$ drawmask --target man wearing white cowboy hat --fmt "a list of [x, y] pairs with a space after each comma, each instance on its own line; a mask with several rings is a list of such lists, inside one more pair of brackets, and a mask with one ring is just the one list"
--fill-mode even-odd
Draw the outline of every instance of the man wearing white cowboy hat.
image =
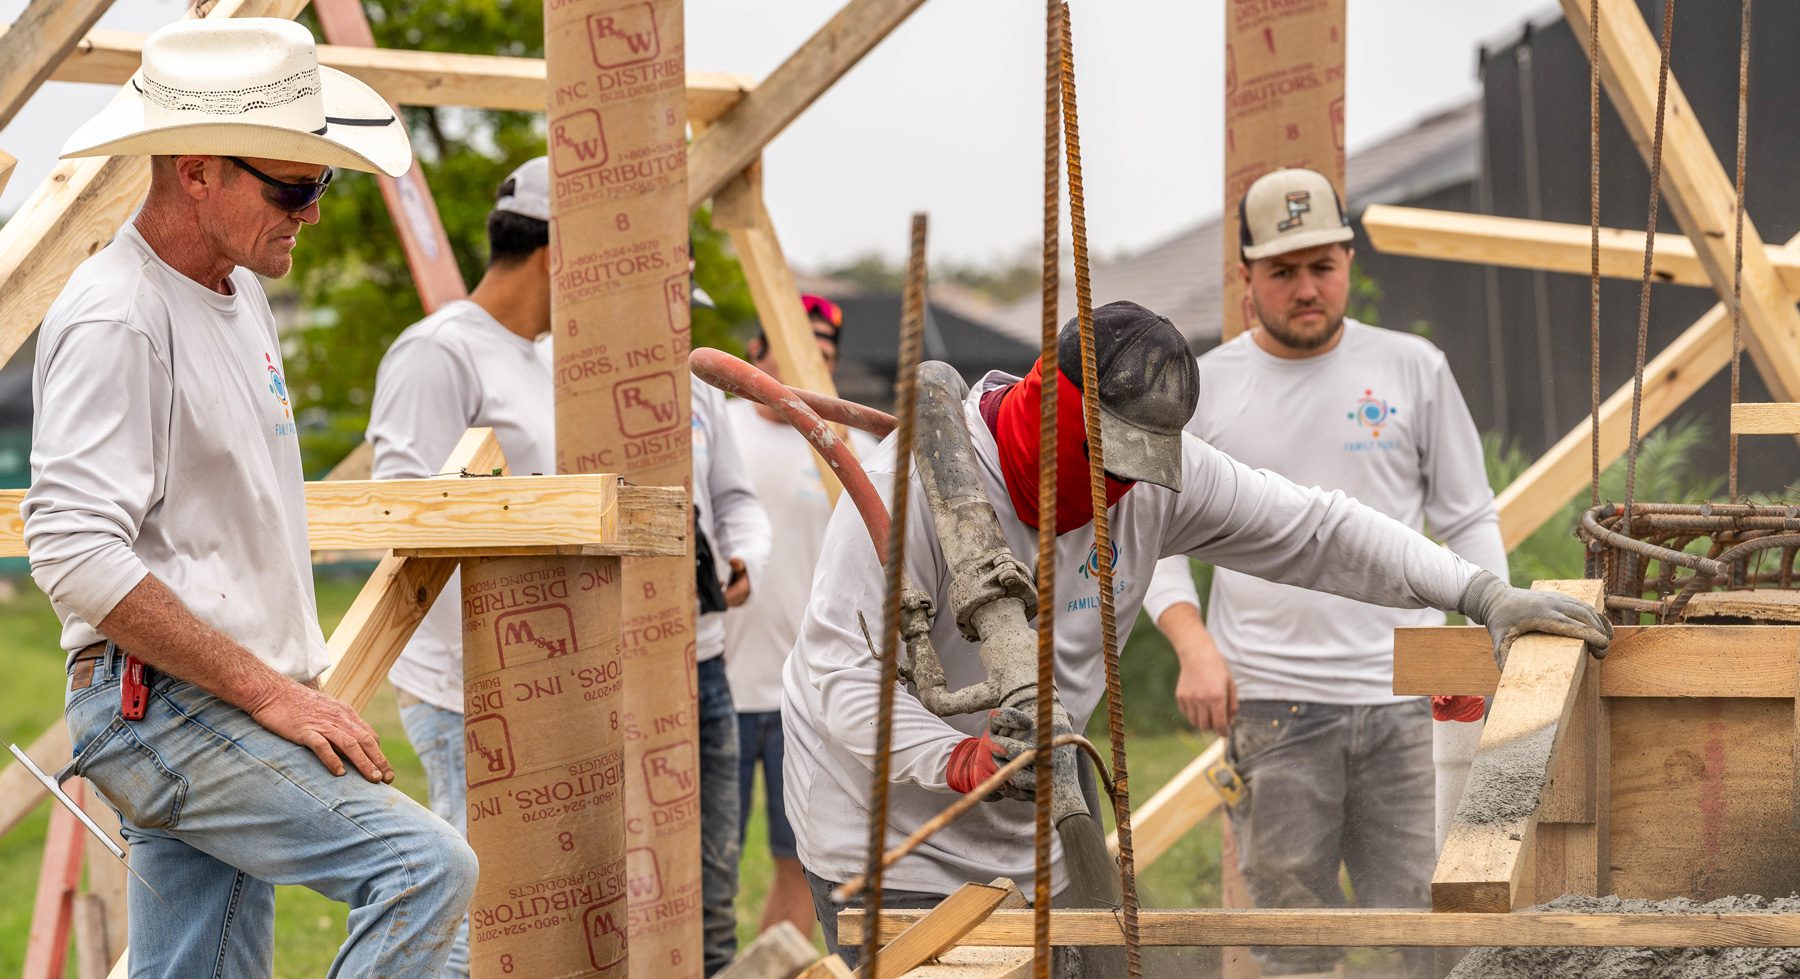
[[274, 884], [302, 884], [350, 905], [348, 935], [331, 975], [429, 975], [441, 968], [476, 881], [475, 857], [453, 828], [387, 784], [394, 778], [373, 731], [353, 710], [316, 689], [328, 660], [315, 609], [294, 409], [283, 376], [279, 338], [257, 275], [284, 276], [301, 226], [318, 222], [317, 204], [336, 166], [401, 175], [412, 162], [406, 129], [378, 94], [340, 72], [318, 66], [310, 33], [287, 20], [179, 22], [146, 38], [142, 68], [101, 115], [78, 129], [63, 156], [151, 155], [152, 187], [137, 217], [73, 274], [41, 326], [34, 380], [33, 484], [22, 507], [33, 575], [58, 611], [70, 672], [65, 708], [78, 771], [119, 811], [139, 880], [128, 891], [132, 976], [267, 975], [272, 971]]

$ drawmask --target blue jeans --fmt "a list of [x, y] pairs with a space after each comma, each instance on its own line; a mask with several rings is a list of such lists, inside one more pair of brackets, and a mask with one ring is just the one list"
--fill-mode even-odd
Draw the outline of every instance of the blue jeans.
[[157, 892], [132, 877], [128, 889], [132, 979], [270, 975], [273, 962], [275, 884], [300, 884], [349, 905], [348, 936], [328, 976], [430, 976], [441, 969], [474, 890], [477, 870], [474, 853], [450, 826], [391, 786], [370, 783], [354, 772], [334, 778], [311, 751], [268, 732], [242, 711], [181, 680], [156, 675], [144, 719], [128, 722], [119, 715], [122, 657], [97, 662], [91, 686], [68, 694], [64, 705], [78, 772], [119, 812], [133, 867]]
[[739, 765], [740, 845], [746, 837], [751, 814], [755, 772], [760, 762], [764, 774], [768, 841], [772, 856], [778, 859], [797, 859], [797, 846], [794, 832], [785, 812], [783, 773], [784, 754], [783, 733], [780, 710], [764, 712], [741, 712], [737, 714], [740, 758]]
[[[447, 822], [466, 838], [466, 812], [467, 780], [465, 770], [464, 713], [414, 701], [399, 708], [400, 719], [426, 773], [431, 811]], [[446, 979], [467, 979], [469, 974], [468, 923], [466, 916], [459, 925], [442, 976]]]
[[700, 777], [703, 953], [706, 976], [713, 975], [731, 962], [737, 950], [735, 899], [738, 887], [738, 867], [741, 851], [739, 817], [738, 765], [739, 753], [737, 724], [723, 657], [715, 657], [697, 664], [698, 726]]
[[[1346, 899], [1339, 882], [1340, 864], [1348, 871], [1358, 905], [1366, 908], [1429, 907], [1434, 854], [1435, 790], [1429, 701], [1423, 698], [1390, 705], [1338, 705], [1276, 701], [1243, 701], [1229, 737], [1229, 757], [1248, 789], [1248, 800], [1230, 811], [1238, 838], [1240, 868], [1257, 908], [1343, 907]], [[1330, 972], [1345, 952], [1335, 947], [1255, 948], [1264, 977]], [[1407, 948], [1401, 952], [1408, 979], [1437, 975], [1434, 949]]]

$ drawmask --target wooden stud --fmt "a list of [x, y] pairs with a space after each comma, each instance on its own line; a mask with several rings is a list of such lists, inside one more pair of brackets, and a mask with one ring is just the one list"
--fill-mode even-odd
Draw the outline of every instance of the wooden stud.
[[1034, 954], [1028, 949], [1012, 949], [1000, 947], [965, 947], [951, 950], [935, 962], [924, 964], [905, 974], [905, 979], [1031, 979]]
[[[1733, 230], [1737, 213], [1734, 184], [1717, 157], [1677, 79], [1671, 74], [1667, 80], [1660, 190], [1668, 208], [1692, 243], [1717, 295], [1729, 298], [1734, 288]], [[1800, 314], [1767, 254], [1766, 246], [1752, 220], [1743, 221], [1741, 290], [1747, 348], [1770, 389], [1785, 400], [1800, 398]], [[1659, 45], [1634, 0], [1600, 0], [1598, 17], [1600, 73], [1611, 100], [1647, 161], [1650, 153], [1657, 100]], [[1588, 0], [1561, 0], [1561, 6], [1576, 40], [1585, 47], [1590, 32]]]
[[105, 903], [94, 894], [75, 894], [72, 911], [76, 950], [77, 979], [104, 979], [113, 961], [107, 946], [107, 924]]
[[[972, 882], [965, 883], [922, 918], [882, 948], [875, 979], [896, 979], [920, 965], [938, 957], [957, 944], [959, 939], [997, 909], [1016, 909], [1028, 906], [1025, 898], [1011, 879], [1001, 877], [985, 885]], [[858, 970], [863, 979], [871, 979], [864, 970]]]
[[818, 954], [810, 940], [789, 922], [782, 921], [758, 934], [756, 938], [738, 952], [732, 962], [717, 974], [715, 979], [793, 979], [817, 960]]
[[1736, 403], [1731, 406], [1730, 424], [1732, 433], [1739, 435], [1768, 435], [1775, 434], [1800, 435], [1800, 403]]
[[[1800, 639], [1800, 626], [1671, 625], [1617, 627], [1606, 658], [1588, 666], [1600, 674], [1600, 696], [1609, 698], [1793, 698], [1796, 694], [1792, 658]], [[1403, 696], [1446, 694], [1490, 696], [1497, 690], [1499, 675], [1492, 661], [1490, 635], [1480, 627], [1434, 627], [1396, 629], [1394, 692]]]
[[[132, 211], [142, 202], [149, 185], [148, 161], [142, 157], [105, 157], [63, 161], [0, 230], [0, 366], [9, 360], [38, 324], [76, 266], [109, 242]], [[205, 10], [205, 17], [256, 16], [290, 19], [304, 7], [306, 0], [221, 0], [213, 4], [197, 3], [191, 13]]]
[[[1541, 794], [1558, 744], [1567, 729], [1588, 656], [1581, 641], [1533, 633], [1514, 642], [1489, 712], [1470, 772], [1468, 786], [1451, 825], [1431, 883], [1434, 911], [1507, 912], [1530, 896], [1524, 866], [1531, 853]], [[1598, 608], [1604, 595], [1599, 581], [1536, 582], [1534, 589], [1572, 595]]]
[[797, 979], [855, 979], [857, 974], [850, 969], [838, 955], [830, 955], [818, 961], [800, 973]]
[[0, 129], [9, 122], [71, 51], [82, 37], [112, 4], [112, 0], [31, 0], [16, 22], [0, 40]]
[[1568, 893], [1603, 895], [1609, 892], [1610, 788], [1610, 761], [1611, 751], [1610, 702], [1600, 696], [1600, 671], [1591, 665], [1583, 675], [1568, 728], [1552, 762], [1539, 811], [1537, 846], [1534, 853], [1534, 904], [1544, 903]]
[[17, 158], [0, 150], [0, 191], [4, 191], [16, 167]]
[[690, 210], [696, 209], [754, 161], [766, 145], [916, 9], [924, 0], [850, 0], [836, 15], [711, 127], [695, 139], [689, 149], [688, 201]]
[[[1139, 873], [1151, 865], [1192, 829], [1220, 810], [1222, 799], [1205, 776], [1206, 770], [1223, 760], [1227, 740], [1221, 737], [1217, 739], [1133, 812], [1131, 822], [1134, 840], [1134, 862]], [[1117, 831], [1108, 835], [1108, 851], [1117, 858]]]
[[[48, 798], [48, 793], [24, 766], [13, 760], [9, 753], [7, 764], [0, 771], [0, 837], [10, 832], [43, 800]], [[55, 772], [71, 758], [71, 748], [69, 732], [63, 718], [58, 717], [25, 751], [39, 767], [47, 772]]]
[[[63, 976], [72, 921], [73, 901], [79, 882], [85, 830], [70, 811], [59, 805], [52, 808], [22, 974], [23, 979], [59, 979]], [[78, 805], [85, 795], [85, 783], [78, 779], [72, 779], [63, 785], [65, 793]]]
[[[546, 75], [543, 59], [322, 44], [316, 47], [320, 64], [342, 70], [374, 88], [389, 101], [403, 105], [544, 112]], [[87, 34], [50, 76], [51, 80], [122, 85], [139, 67], [144, 33], [95, 29]], [[690, 121], [708, 122], [728, 111], [755, 83], [749, 78], [727, 73], [688, 71], [686, 78], [686, 106]]]
[[[1525, 911], [1497, 914], [1371, 909], [1244, 910], [1186, 909], [1140, 911], [1141, 945], [1201, 947], [1222, 945], [1412, 947], [1514, 946], [1621, 947], [1800, 947], [1800, 913], [1727, 912], [1707, 915], [1636, 913], [1588, 914]], [[1052, 912], [1052, 938], [1058, 946], [1123, 945], [1124, 937], [1114, 910], [1057, 910]], [[1032, 911], [997, 911], [963, 938], [962, 946], [1030, 947], [1033, 933]], [[914, 910], [882, 911], [880, 934], [890, 940], [928, 913]], [[839, 941], [853, 944], [861, 941], [866, 913], [859, 907], [839, 912]]]
[[[128, 906], [128, 874], [126, 865], [98, 840], [89, 835], [86, 840], [86, 861], [87, 895], [100, 903], [103, 915], [102, 946], [105, 953], [99, 970], [102, 977], [113, 960], [113, 950], [122, 949], [126, 941]], [[82, 808], [94, 822], [106, 831], [115, 844], [128, 850], [128, 845], [121, 834], [119, 817], [95, 790], [87, 794]]]

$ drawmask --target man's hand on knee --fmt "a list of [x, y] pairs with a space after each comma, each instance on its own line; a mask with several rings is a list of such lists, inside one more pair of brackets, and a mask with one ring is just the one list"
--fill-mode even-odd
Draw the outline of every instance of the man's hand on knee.
[[263, 701], [246, 709], [254, 721], [272, 733], [312, 750], [329, 771], [338, 777], [347, 774], [343, 759], [348, 759], [369, 782], [391, 783], [395, 776], [372, 727], [349, 706], [313, 688], [292, 680], [276, 685]]

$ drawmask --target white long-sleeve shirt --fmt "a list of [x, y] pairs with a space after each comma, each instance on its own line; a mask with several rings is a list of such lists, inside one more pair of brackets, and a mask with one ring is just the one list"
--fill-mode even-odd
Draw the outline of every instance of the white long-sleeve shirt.
[[[1411, 528], [1426, 529], [1467, 560], [1506, 579], [1507, 561], [1478, 434], [1443, 353], [1423, 338], [1346, 321], [1342, 341], [1329, 352], [1305, 359], [1282, 359], [1265, 352], [1248, 333], [1199, 358], [1200, 402], [1187, 430], [1246, 465], [1277, 472], [1296, 483], [1340, 491]], [[1385, 704], [1403, 700], [1392, 693], [1393, 631], [1400, 627], [1444, 624], [1439, 610], [1387, 608], [1269, 581], [1221, 566], [1214, 575], [1207, 626], [1230, 667], [1240, 698], [1344, 704]], [[1144, 607], [1155, 618], [1176, 602], [1199, 604], [1185, 558], [1171, 558], [1159, 567]]]
[[[1379, 603], [1408, 607], [1453, 607], [1478, 569], [1396, 522], [1338, 493], [1302, 488], [1272, 473], [1248, 469], [1192, 436], [1183, 436], [1183, 493], [1137, 484], [1111, 511], [1118, 621], [1130, 624], [1141, 606], [1156, 560], [1167, 555], [1188, 555], [1257, 575]], [[880, 675], [856, 623], [859, 610], [873, 623], [881, 618], [883, 577], [867, 533], [850, 501], [840, 498], [829, 528], [799, 640], [785, 666], [782, 711], [786, 736], [785, 793], [802, 863], [820, 877], [841, 881], [863, 870]], [[979, 805], [890, 869], [888, 886], [946, 894], [962, 882], [1008, 876], [1026, 885], [1033, 875], [1030, 804], [1007, 801]], [[1082, 730], [1104, 690], [1092, 524], [1057, 538], [1057, 686], [1076, 730]], [[977, 714], [940, 719], [904, 691], [895, 699], [889, 827], [890, 846], [954, 799], [944, 778], [948, 755], [963, 738], [978, 735], [985, 719]], [[984, 678], [977, 648], [958, 633], [948, 596], [949, 576], [921, 488], [915, 476], [907, 527], [907, 574], [939, 610], [931, 634], [952, 690]], [[983, 379], [964, 406], [985, 489], [1010, 549], [1029, 563], [1037, 533], [1015, 516], [999, 470], [994, 439], [977, 412], [980, 392], [1015, 380], [997, 372]], [[864, 465], [884, 497], [894, 477], [891, 438]], [[1054, 856], [1060, 885], [1060, 847]]]
[[[772, 529], [739, 453], [735, 434], [726, 412], [724, 394], [697, 377], [692, 380], [692, 498], [700, 513], [699, 526], [707, 535], [712, 548], [716, 573], [721, 581], [729, 579], [729, 560], [735, 557], [745, 563], [753, 596], [766, 566], [772, 545]], [[699, 614], [696, 625], [696, 661], [707, 661], [725, 654], [726, 637], [725, 612]]]
[[50, 599], [62, 625], [61, 645], [72, 652], [104, 638], [95, 628], [147, 574], [155, 574], [191, 612], [287, 676], [306, 681], [322, 672], [329, 661], [316, 615], [301, 461], [273, 316], [255, 274], [240, 267], [229, 275], [233, 295], [219, 295], [170, 267], [128, 223], [109, 246], [81, 264], [46, 315], [39, 338], [33, 383], [32, 485], [21, 507], [33, 578]]
[[[537, 344], [509, 330], [474, 301], [461, 300], [448, 304], [401, 333], [383, 357], [378, 371], [367, 436], [374, 450], [372, 479], [414, 479], [435, 476], [468, 427], [492, 427], [512, 475], [548, 474], [554, 471], [554, 387], [552, 373]], [[460, 571], [456, 571], [423, 619], [388, 675], [394, 686], [439, 708], [461, 712], [464, 704]]]

